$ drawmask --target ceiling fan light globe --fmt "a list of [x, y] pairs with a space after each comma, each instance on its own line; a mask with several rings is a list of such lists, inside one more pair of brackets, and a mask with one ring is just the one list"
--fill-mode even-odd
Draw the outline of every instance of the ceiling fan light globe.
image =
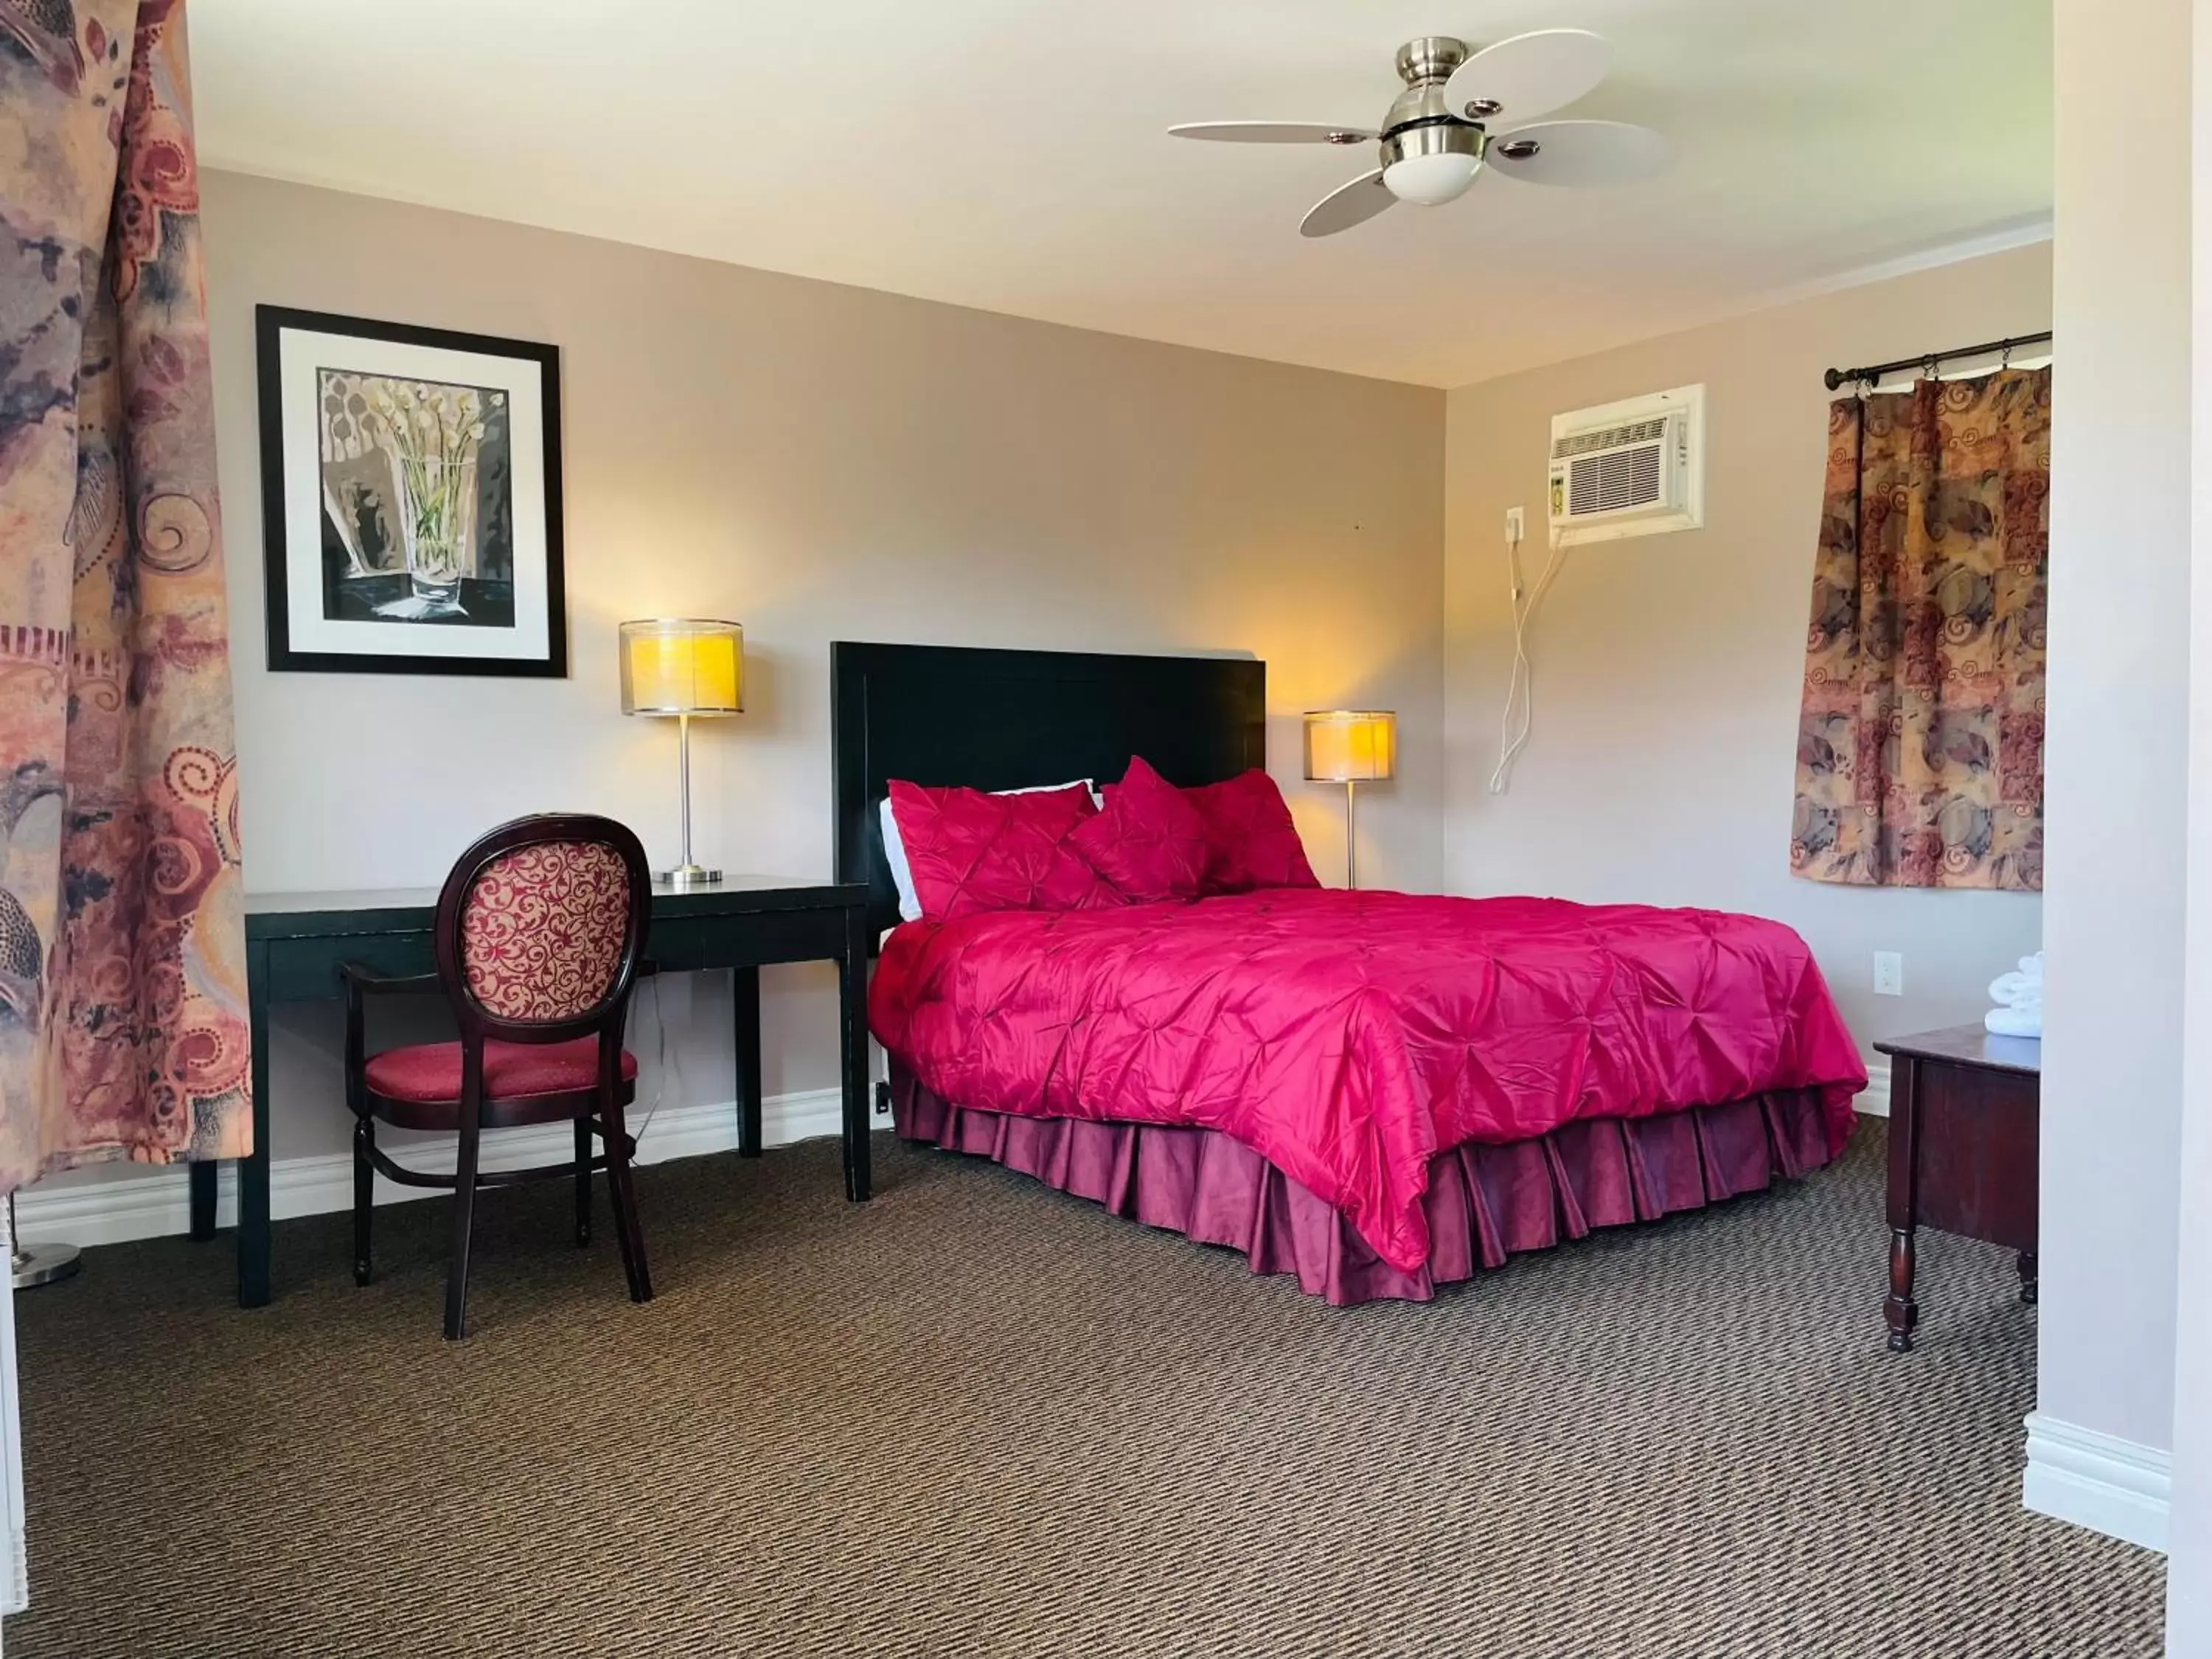
[[1458, 198], [1470, 188], [1481, 166], [1478, 155], [1447, 151], [1404, 156], [1384, 168], [1382, 182], [1398, 200], [1412, 204], [1428, 206], [1439, 205]]

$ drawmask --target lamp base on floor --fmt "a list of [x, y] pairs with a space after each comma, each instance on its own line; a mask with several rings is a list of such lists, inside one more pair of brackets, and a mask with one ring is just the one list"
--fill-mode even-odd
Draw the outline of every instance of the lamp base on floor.
[[52, 1243], [15, 1249], [11, 1257], [12, 1287], [16, 1290], [36, 1287], [70, 1277], [79, 1271], [82, 1265], [80, 1248], [70, 1243]]

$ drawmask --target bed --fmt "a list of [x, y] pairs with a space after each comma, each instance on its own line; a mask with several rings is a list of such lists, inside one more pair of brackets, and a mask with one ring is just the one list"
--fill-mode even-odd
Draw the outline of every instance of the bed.
[[893, 1120], [903, 1138], [988, 1158], [1140, 1221], [1231, 1249], [1334, 1303], [1421, 1298], [1522, 1252], [1802, 1177], [1838, 1155], [1866, 1073], [1807, 948], [1780, 924], [1721, 912], [1285, 888], [1083, 911], [1008, 910], [901, 925], [877, 811], [893, 779], [995, 791], [1120, 775], [1137, 755], [1182, 788], [1218, 783], [1266, 761], [1265, 667], [1258, 661], [839, 643], [832, 651], [838, 873], [870, 884], [872, 928], [885, 934], [871, 992], [871, 1027], [890, 1053]]

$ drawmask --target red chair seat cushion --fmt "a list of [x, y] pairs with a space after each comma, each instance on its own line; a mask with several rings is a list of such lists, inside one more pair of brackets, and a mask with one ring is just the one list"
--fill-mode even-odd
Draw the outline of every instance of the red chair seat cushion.
[[[596, 1086], [599, 1040], [588, 1036], [562, 1042], [535, 1044], [488, 1041], [484, 1046], [484, 1087], [488, 1100], [514, 1101], [532, 1097], [591, 1091]], [[463, 1063], [461, 1042], [448, 1042], [405, 1046], [381, 1052], [367, 1060], [363, 1073], [370, 1092], [412, 1105], [459, 1105]], [[620, 1077], [623, 1083], [634, 1083], [638, 1069], [635, 1056], [625, 1048], [620, 1058]]]

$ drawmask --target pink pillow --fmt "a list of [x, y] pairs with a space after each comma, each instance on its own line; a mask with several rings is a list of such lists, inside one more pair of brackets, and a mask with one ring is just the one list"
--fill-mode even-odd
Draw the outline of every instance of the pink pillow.
[[963, 787], [925, 787], [896, 779], [889, 784], [889, 797], [925, 919], [942, 922], [983, 911], [1009, 909], [1057, 910], [1094, 908], [1121, 902], [1118, 896], [1086, 860], [1068, 844], [1073, 830], [1097, 811], [1085, 786], [1017, 794], [994, 794]]
[[1133, 757], [1121, 782], [1105, 788], [1103, 810], [1077, 826], [1069, 841], [1126, 900], [1141, 902], [1191, 899], [1198, 896], [1208, 860], [1205, 822], [1186, 797], [1140, 757]]
[[1182, 791], [1204, 822], [1208, 856], [1203, 890], [1210, 894], [1237, 893], [1266, 887], [1317, 888], [1320, 884], [1309, 863], [1279, 787], [1266, 771], [1255, 769], [1225, 781]]

